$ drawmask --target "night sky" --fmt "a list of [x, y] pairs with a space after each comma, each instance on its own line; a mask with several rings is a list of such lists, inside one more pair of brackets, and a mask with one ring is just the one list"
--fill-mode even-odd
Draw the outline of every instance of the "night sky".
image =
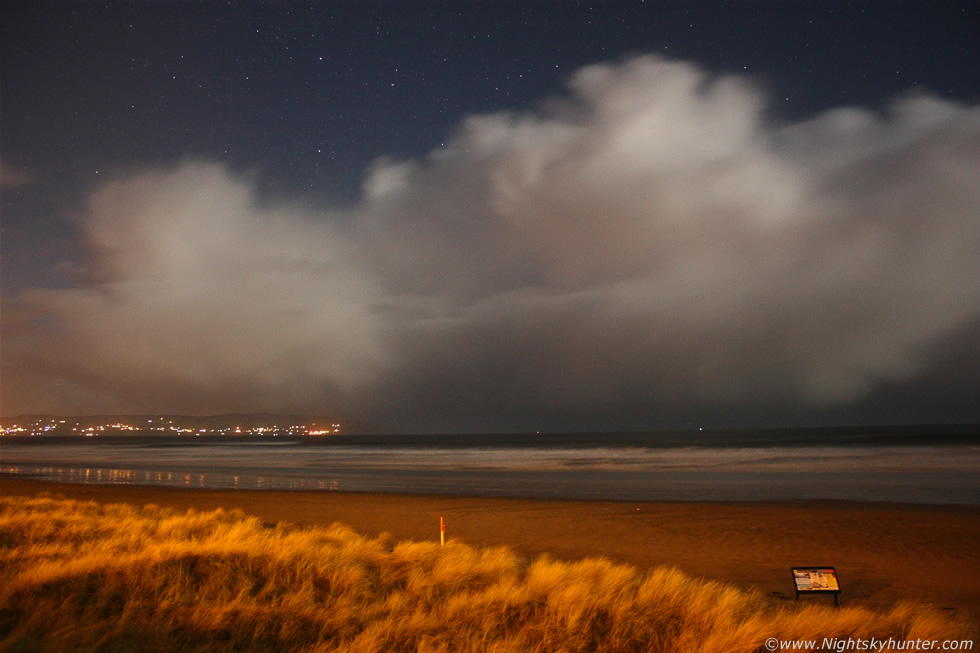
[[980, 422], [980, 4], [973, 2], [315, 2], [0, 2], [0, 337], [0, 414], [311, 412], [423, 431], [569, 430]]

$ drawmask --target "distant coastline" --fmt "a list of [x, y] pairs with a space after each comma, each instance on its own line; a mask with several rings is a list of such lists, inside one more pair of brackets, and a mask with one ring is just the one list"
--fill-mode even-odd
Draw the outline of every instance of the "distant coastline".
[[10, 436], [21, 435], [167, 435], [273, 435], [294, 436], [336, 434], [394, 434], [393, 430], [370, 423], [344, 420], [329, 416], [306, 414], [285, 414], [262, 412], [228, 413], [200, 416], [180, 414], [109, 414], [77, 415], [28, 414], [0, 419], [0, 435]]
[[673, 447], [678, 446], [725, 447], [813, 446], [889, 446], [980, 445], [980, 424], [918, 424], [710, 429], [683, 429], [616, 431], [433, 433], [408, 432], [369, 422], [351, 421], [324, 415], [253, 412], [199, 416], [176, 414], [100, 414], [76, 416], [30, 414], [0, 419], [0, 437], [35, 436], [269, 436], [286, 437], [329, 436], [332, 443], [356, 446], [514, 447], [541, 446], [583, 447], [604, 446]]

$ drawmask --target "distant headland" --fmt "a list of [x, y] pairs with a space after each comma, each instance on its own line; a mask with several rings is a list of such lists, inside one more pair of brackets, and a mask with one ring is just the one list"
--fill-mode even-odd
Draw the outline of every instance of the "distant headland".
[[263, 413], [232, 413], [204, 416], [152, 414], [64, 416], [43, 414], [18, 416], [0, 419], [0, 436], [35, 435], [74, 435], [85, 436], [153, 434], [190, 435], [272, 435], [309, 436], [339, 434], [393, 434], [394, 430], [364, 422], [346, 421], [333, 417], [319, 415]]

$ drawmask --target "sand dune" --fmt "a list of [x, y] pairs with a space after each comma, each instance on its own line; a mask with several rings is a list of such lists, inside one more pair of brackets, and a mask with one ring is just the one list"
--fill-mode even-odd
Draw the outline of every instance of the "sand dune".
[[[529, 558], [545, 552], [560, 560], [601, 556], [642, 567], [671, 565], [687, 573], [758, 590], [790, 601], [793, 597], [790, 565], [836, 565], [842, 586], [841, 603], [883, 608], [909, 598], [980, 619], [980, 508], [886, 504], [812, 503], [797, 504], [585, 502], [308, 492], [221, 491], [56, 484], [6, 478], [0, 480], [0, 494], [14, 496], [50, 492], [78, 499], [199, 509], [238, 508], [267, 522], [328, 525], [338, 520], [369, 536], [385, 531], [400, 539], [439, 540], [439, 516], [445, 516], [448, 536], [478, 546], [505, 544]], [[811, 597], [811, 601], [829, 601], [829, 597]]]

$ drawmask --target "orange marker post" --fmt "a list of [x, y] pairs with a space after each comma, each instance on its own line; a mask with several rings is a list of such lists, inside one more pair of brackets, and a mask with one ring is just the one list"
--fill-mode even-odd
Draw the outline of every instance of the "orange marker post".
[[440, 517], [440, 543], [443, 547], [445, 543], [445, 522], [444, 517]]

